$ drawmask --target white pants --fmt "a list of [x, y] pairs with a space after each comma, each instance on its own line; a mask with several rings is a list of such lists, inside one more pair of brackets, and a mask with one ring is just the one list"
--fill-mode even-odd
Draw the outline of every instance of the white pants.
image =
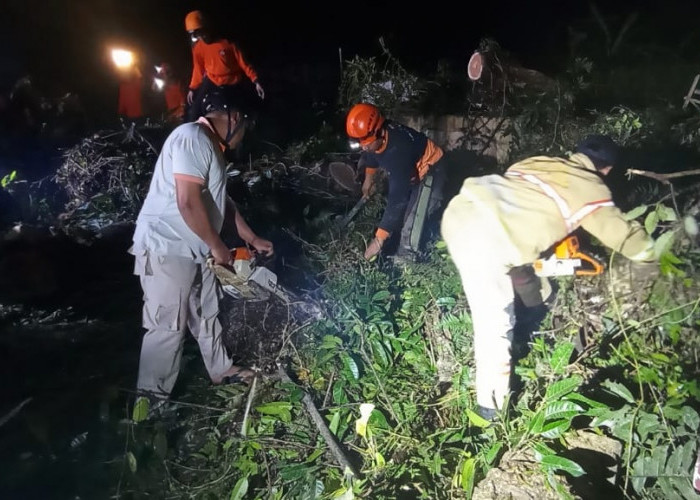
[[174, 387], [179, 371], [186, 328], [194, 337], [198, 343], [205, 366], [212, 380], [217, 381], [231, 368], [232, 363], [223, 344], [221, 324], [218, 319], [220, 290], [214, 274], [205, 264], [199, 264], [188, 258], [169, 256], [159, 256], [146, 253], [136, 257], [134, 274], [139, 275], [144, 295], [143, 325], [146, 330], [142, 343], [137, 386], [138, 392], [147, 392], [159, 397], [168, 397]]
[[468, 200], [461, 194], [451, 200], [443, 215], [441, 226], [442, 234], [451, 257], [459, 271], [473, 321], [477, 403], [486, 408], [501, 408], [510, 388], [511, 356], [510, 350], [513, 330], [515, 322], [513, 284], [508, 272], [520, 259], [517, 250], [511, 242], [497, 215], [483, 205]]

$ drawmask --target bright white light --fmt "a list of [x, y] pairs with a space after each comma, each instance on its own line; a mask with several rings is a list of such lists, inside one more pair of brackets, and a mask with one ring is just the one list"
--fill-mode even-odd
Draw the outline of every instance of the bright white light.
[[134, 62], [134, 54], [130, 51], [122, 49], [112, 49], [111, 53], [112, 59], [117, 68], [121, 69], [125, 69], [131, 67]]
[[154, 78], [154, 82], [158, 90], [162, 90], [164, 87], [165, 83], [163, 79], [159, 78]]
[[360, 149], [360, 143], [357, 141], [349, 141], [349, 147], [354, 150]]
[[157, 65], [155, 66], [154, 67], [157, 74], [161, 73], [162, 69], [162, 67]]

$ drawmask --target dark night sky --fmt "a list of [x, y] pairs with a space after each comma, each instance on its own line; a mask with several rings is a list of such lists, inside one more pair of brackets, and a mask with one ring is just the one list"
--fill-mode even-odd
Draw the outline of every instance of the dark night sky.
[[[190, 64], [189, 46], [183, 27], [183, 16], [191, 9], [200, 8], [215, 15], [220, 24], [238, 41], [263, 79], [281, 68], [304, 64], [338, 66], [339, 47], [345, 57], [379, 55], [378, 37], [384, 35], [392, 52], [409, 70], [432, 71], [440, 58], [465, 62], [482, 37], [491, 36], [529, 68], [554, 71], [566, 52], [568, 26], [595, 31], [599, 29], [591, 17], [588, 2], [571, 0], [455, 2], [446, 3], [424, 2], [411, 7], [409, 2], [275, 2], [228, 0], [185, 1], [171, 0], [4, 0], [3, 16], [0, 20], [0, 84], [3, 91], [23, 74], [33, 74], [37, 83], [52, 92], [76, 91], [87, 92], [110, 85], [111, 68], [106, 57], [108, 45], [115, 42], [127, 42], [142, 52], [149, 64], [170, 59], [185, 78], [189, 76]], [[697, 25], [700, 1], [635, 1], [599, 2], [601, 11], [614, 29], [619, 27], [627, 14], [636, 10], [641, 16], [629, 38], [653, 41], [683, 51], [698, 45]]]

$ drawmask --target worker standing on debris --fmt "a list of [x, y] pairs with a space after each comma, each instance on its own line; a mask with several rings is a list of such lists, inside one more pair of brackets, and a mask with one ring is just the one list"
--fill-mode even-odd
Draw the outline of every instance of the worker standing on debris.
[[529, 158], [513, 165], [502, 175], [490, 175], [468, 178], [463, 184], [459, 193], [448, 203], [442, 219], [441, 230], [449, 252], [459, 272], [472, 315], [476, 372], [476, 392], [479, 411], [485, 418], [493, 418], [508, 396], [511, 370], [511, 343], [514, 324], [514, 291], [509, 270], [535, 261], [545, 251], [580, 226], [605, 245], [631, 260], [637, 277], [641, 279], [650, 278], [659, 271], [654, 255], [654, 242], [640, 225], [633, 221], [627, 221], [614, 203], [609, 189], [602, 180], [619, 160], [619, 148], [608, 136], [595, 135], [583, 140], [569, 159], [541, 156]]
[[167, 138], [157, 161], [147, 196], [137, 219], [131, 252], [135, 257], [135, 272], [140, 278], [144, 296], [143, 325], [146, 330], [141, 349], [137, 387], [140, 394], [152, 401], [164, 401], [170, 395], [178, 375], [186, 328], [196, 338], [208, 373], [214, 383], [222, 383], [236, 379], [246, 379], [252, 375], [251, 371], [234, 365], [223, 344], [222, 327], [218, 319], [220, 288], [213, 271], [205, 264], [210, 254], [215, 263], [224, 265], [232, 263], [231, 252], [220, 236], [224, 223], [233, 224], [239, 236], [258, 253], [269, 255], [273, 254], [273, 243], [254, 234], [226, 192], [226, 163], [223, 152], [226, 148], [233, 148], [243, 139], [249, 119], [225, 93], [217, 91], [209, 94], [203, 100], [205, 115], [195, 122], [179, 125]]
[[362, 151], [358, 165], [366, 170], [362, 190], [363, 196], [368, 198], [374, 189], [374, 177], [378, 168], [384, 169], [388, 175], [388, 197], [385, 211], [373, 238], [366, 250], [364, 255], [369, 261], [379, 254], [389, 238], [400, 230], [400, 238], [397, 255], [403, 257], [414, 256], [421, 248], [421, 242], [427, 219], [436, 214], [441, 205], [445, 174], [442, 164], [443, 150], [424, 134], [406, 126], [385, 118], [376, 106], [366, 103], [360, 103], [353, 106], [347, 114], [346, 123], [346, 134], [357, 142]]
[[244, 83], [244, 77], [248, 77], [253, 84], [259, 98], [264, 99], [265, 94], [263, 88], [258, 80], [258, 75], [251, 65], [247, 62], [237, 44], [224, 38], [214, 36], [208, 26], [201, 11], [196, 10], [188, 13], [185, 19], [185, 27], [193, 42], [192, 48], [193, 68], [187, 99], [189, 107], [188, 120], [193, 121], [202, 115], [203, 110], [201, 104], [203, 97], [211, 90], [218, 87], [229, 87], [232, 94], [245, 101], [249, 100]]
[[129, 120], [137, 120], [143, 117], [143, 91], [144, 89], [142, 72], [138, 66], [133, 53], [125, 50], [116, 49], [112, 51], [119, 79], [118, 102], [117, 114]]

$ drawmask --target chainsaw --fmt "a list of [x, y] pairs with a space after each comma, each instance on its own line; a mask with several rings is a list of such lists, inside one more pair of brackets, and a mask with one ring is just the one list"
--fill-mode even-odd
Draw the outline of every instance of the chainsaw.
[[229, 266], [215, 264], [211, 258], [207, 263], [214, 272], [222, 286], [223, 291], [236, 299], [253, 300], [267, 300], [272, 293], [288, 304], [292, 299], [290, 293], [285, 291], [277, 281], [277, 275], [264, 266], [258, 265], [259, 257], [253, 256], [247, 247], [236, 247], [231, 252], [233, 263]]
[[[603, 271], [603, 265], [592, 257], [584, 253], [580, 250], [578, 238], [572, 235], [567, 237], [555, 246], [553, 254], [545, 259], [539, 259], [532, 263], [536, 274], [541, 277], [577, 275], [575, 276], [592, 276], [601, 274]], [[584, 263], [588, 265], [587, 268], [583, 268]]]

